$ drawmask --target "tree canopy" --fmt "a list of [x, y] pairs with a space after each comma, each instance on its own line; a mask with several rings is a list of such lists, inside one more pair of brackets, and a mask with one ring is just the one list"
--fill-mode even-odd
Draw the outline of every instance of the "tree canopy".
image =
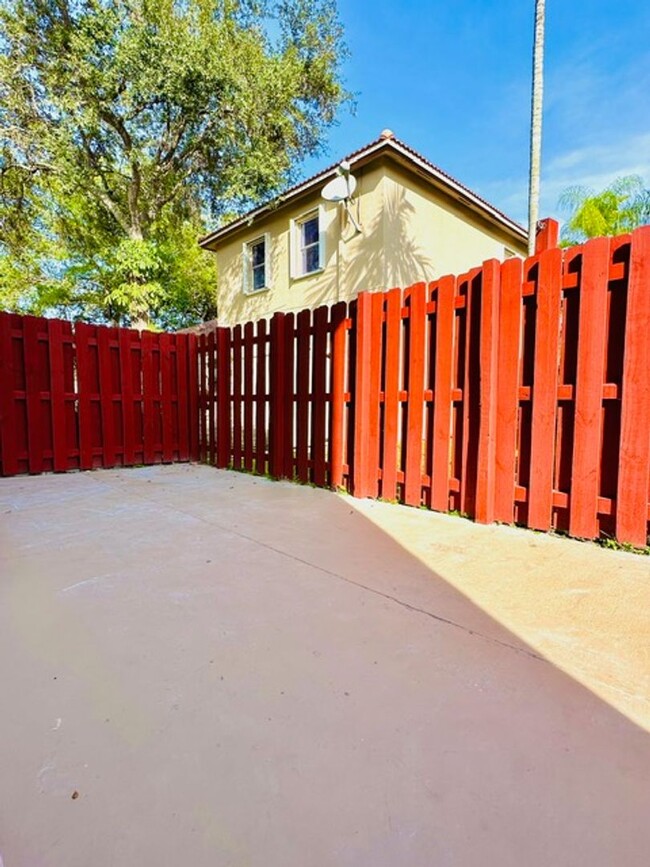
[[567, 244], [577, 244], [593, 237], [623, 234], [650, 222], [650, 189], [646, 188], [641, 177], [634, 175], [619, 177], [611, 184], [600, 192], [581, 186], [569, 187], [562, 195], [559, 201], [559, 207], [569, 216], [562, 230], [563, 241]]
[[181, 325], [214, 315], [215, 274], [213, 257], [197, 248], [196, 239], [209, 222], [278, 191], [304, 156], [318, 152], [323, 134], [347, 96], [341, 82], [342, 32], [332, 0], [0, 0], [0, 306], [37, 311], [63, 305], [78, 314], [126, 323], [151, 319], [165, 326]]

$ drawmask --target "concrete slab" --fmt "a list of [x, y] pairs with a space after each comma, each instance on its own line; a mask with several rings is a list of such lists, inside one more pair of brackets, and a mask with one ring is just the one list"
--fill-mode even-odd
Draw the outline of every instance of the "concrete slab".
[[650, 565], [646, 559], [508, 528], [480, 527], [458, 519], [195, 466], [180, 466], [0, 480], [0, 859], [6, 867], [89, 867], [161, 865], [284, 867], [494, 866], [503, 867], [645, 867], [650, 849], [649, 635]]

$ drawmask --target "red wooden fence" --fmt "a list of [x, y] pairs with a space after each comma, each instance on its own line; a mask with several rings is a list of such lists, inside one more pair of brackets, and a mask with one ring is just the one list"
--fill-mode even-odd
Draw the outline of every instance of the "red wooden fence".
[[198, 458], [197, 363], [197, 343], [195, 335], [173, 335], [71, 323], [58, 320], [0, 313], [0, 475], [159, 463]]
[[268, 324], [265, 320], [221, 329], [199, 338], [200, 436], [200, 459], [216, 465], [309, 482], [319, 486], [341, 487], [348, 476], [348, 441], [343, 432], [352, 428], [349, 420], [353, 374], [353, 350], [349, 335], [353, 326], [345, 302], [333, 306], [301, 311], [298, 315], [277, 313]]
[[344, 487], [357, 496], [379, 497], [442, 511], [457, 510], [484, 522], [514, 522], [540, 530], [557, 529], [585, 539], [605, 534], [641, 547], [648, 542], [650, 465], [650, 226], [623, 237], [594, 240], [569, 250], [547, 249], [526, 260], [489, 261], [466, 274], [382, 293], [362, 293], [354, 303], [291, 314], [276, 314], [271, 321], [220, 329], [200, 339], [201, 458], [214, 464], [331, 487]]
[[211, 331], [198, 336], [157, 334], [0, 314], [0, 475], [191, 460], [304, 482], [442, 511], [457, 510], [484, 522], [514, 522], [540, 530], [558, 529], [586, 539], [604, 534], [641, 547], [648, 539], [650, 464], [650, 226], [626, 236], [594, 240], [569, 250], [547, 249], [526, 260], [489, 261], [465, 274], [380, 293], [362, 293], [356, 301]]

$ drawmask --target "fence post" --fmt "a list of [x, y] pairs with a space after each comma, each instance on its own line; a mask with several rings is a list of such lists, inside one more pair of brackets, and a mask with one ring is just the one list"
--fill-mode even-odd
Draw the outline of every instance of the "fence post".
[[286, 388], [285, 375], [285, 358], [286, 350], [285, 327], [285, 313], [277, 312], [272, 316], [270, 328], [270, 419], [269, 423], [270, 439], [270, 448], [269, 471], [270, 475], [280, 479], [284, 474], [285, 420], [285, 392]]
[[477, 481], [475, 511], [476, 520], [480, 523], [492, 523], [495, 519], [496, 483], [496, 452], [497, 418], [499, 323], [500, 262], [495, 259], [483, 262], [482, 275], [480, 328], [479, 330], [480, 350], [479, 411], [479, 431]]
[[535, 248], [535, 255], [547, 250], [558, 247], [559, 229], [558, 221], [551, 218], [547, 218], [538, 222], [536, 227]]
[[650, 355], [648, 340], [650, 325], [650, 229], [650, 225], [632, 232], [629, 268], [621, 413], [620, 457], [616, 512], [616, 539], [641, 547], [647, 545], [648, 495], [648, 481], [650, 470], [650, 443], [648, 437], [650, 426], [650, 391], [647, 380]]

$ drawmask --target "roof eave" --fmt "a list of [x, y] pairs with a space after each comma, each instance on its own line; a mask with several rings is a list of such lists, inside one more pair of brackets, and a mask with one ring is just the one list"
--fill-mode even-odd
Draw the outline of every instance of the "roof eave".
[[[324, 182], [336, 175], [338, 163], [313, 176], [267, 203], [243, 215], [237, 219], [199, 239], [199, 246], [208, 249], [212, 249], [212, 244], [247, 226], [251, 225], [258, 217], [276, 210], [310, 192]], [[373, 155], [386, 144], [386, 140], [379, 139], [348, 158], [352, 166]]]
[[[451, 177], [440, 170], [394, 138], [380, 138], [347, 158], [352, 167], [368, 161], [382, 151], [391, 152], [400, 157], [407, 165], [414, 166], [445, 190], [453, 193], [455, 198], [472, 210], [492, 220], [523, 243], [527, 243], [528, 233], [521, 225], [512, 220]], [[338, 165], [334, 165], [294, 187], [270, 202], [251, 211], [239, 218], [199, 239], [199, 246], [205, 249], [214, 250], [215, 244], [253, 223], [257, 218], [280, 208], [311, 192], [336, 174]]]
[[324, 172], [316, 178], [308, 181], [296, 188], [292, 188], [289, 194], [281, 194], [271, 201], [249, 212], [237, 219], [199, 239], [199, 246], [210, 250], [212, 243], [226, 237], [242, 228], [252, 224], [258, 217], [278, 209], [305, 194], [320, 183], [336, 173], [336, 168]]
[[525, 243], [528, 239], [528, 232], [523, 226], [511, 219], [460, 183], [420, 157], [416, 153], [405, 147], [398, 141], [389, 141], [395, 151], [406, 158], [408, 162], [414, 163], [430, 177], [437, 181], [439, 185], [453, 191], [457, 199], [474, 210], [488, 216], [503, 227], [517, 236]]

